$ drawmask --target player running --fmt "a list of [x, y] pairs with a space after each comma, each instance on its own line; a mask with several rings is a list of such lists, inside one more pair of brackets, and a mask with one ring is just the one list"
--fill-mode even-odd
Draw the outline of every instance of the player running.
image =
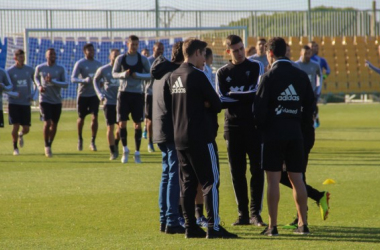
[[115, 124], [117, 124], [117, 114], [116, 110], [117, 96], [119, 85], [119, 80], [112, 77], [112, 68], [116, 59], [120, 55], [120, 51], [117, 49], [112, 49], [109, 57], [110, 63], [101, 67], [96, 71], [93, 82], [94, 88], [100, 101], [102, 101], [104, 105], [103, 108], [107, 126], [107, 137], [110, 150], [110, 160], [116, 160], [119, 154], [118, 145], [120, 138], [119, 129], [116, 125], [116, 132], [114, 135]]

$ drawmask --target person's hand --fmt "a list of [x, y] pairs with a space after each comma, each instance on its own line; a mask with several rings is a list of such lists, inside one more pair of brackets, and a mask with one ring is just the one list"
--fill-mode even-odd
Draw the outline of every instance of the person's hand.
[[136, 73], [134, 72], [133, 71], [132, 76], [135, 80], [137, 77]]
[[39, 90], [41, 93], [45, 92], [45, 89], [42, 85], [41, 87], [40, 85]]
[[369, 61], [367, 60], [365, 60], [365, 67], [369, 67]]
[[127, 78], [130, 74], [130, 69], [126, 70], [124, 73], [124, 75], [125, 73], [124, 78]]
[[84, 80], [85, 83], [91, 83], [92, 82], [92, 78], [88, 76], [88, 78], [87, 76]]

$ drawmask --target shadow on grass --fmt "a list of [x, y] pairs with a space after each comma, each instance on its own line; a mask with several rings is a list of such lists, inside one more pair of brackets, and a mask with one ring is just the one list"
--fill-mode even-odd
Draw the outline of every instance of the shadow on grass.
[[[311, 226], [310, 228], [311, 234], [307, 235], [299, 235], [293, 234], [292, 229], [281, 229], [281, 226], [279, 226], [279, 236], [274, 239], [281, 240], [292, 240], [290, 239], [313, 241], [349, 242], [377, 243], [380, 243], [380, 228], [357, 227], [325, 226]], [[260, 235], [260, 232], [257, 232], [242, 230], [239, 232], [233, 231], [236, 233], [243, 239], [255, 239], [259, 238], [272, 240], [274, 238], [271, 237]]]

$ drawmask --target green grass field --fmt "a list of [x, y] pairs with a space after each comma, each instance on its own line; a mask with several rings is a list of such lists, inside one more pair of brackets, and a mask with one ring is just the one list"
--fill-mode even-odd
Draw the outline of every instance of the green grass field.
[[[309, 184], [320, 190], [329, 190], [331, 194], [329, 218], [325, 221], [321, 220], [319, 209], [310, 199], [309, 204], [309, 223], [312, 234], [306, 237], [293, 235], [291, 230], [279, 229], [280, 236], [275, 238], [260, 236], [261, 228], [251, 226], [239, 227], [230, 226], [237, 216], [237, 212], [226, 155], [226, 149], [220, 129], [218, 137], [221, 163], [220, 208], [220, 216], [227, 229], [239, 235], [240, 239], [228, 240], [184, 239], [184, 235], [166, 235], [159, 232], [158, 192], [160, 177], [160, 153], [146, 153], [147, 142], [143, 139], [142, 148], [142, 156], [143, 164], [137, 165], [133, 163], [121, 164], [119, 159], [110, 163], [103, 115], [99, 116], [100, 126], [97, 140], [98, 152], [91, 152], [88, 147], [90, 141], [89, 116], [86, 120], [84, 138], [84, 149], [81, 153], [76, 150], [76, 113], [67, 111], [62, 114], [56, 139], [53, 145], [53, 158], [46, 158], [43, 154], [42, 124], [37, 113], [33, 113], [33, 120], [30, 134], [25, 137], [25, 146], [20, 151], [20, 155], [16, 157], [12, 155], [11, 127], [7, 125], [0, 132], [0, 249], [201, 249], [251, 249], [255, 248], [288, 249], [378, 249], [380, 245], [380, 139], [380, 104], [337, 104], [320, 106], [321, 127], [316, 130], [316, 143], [311, 153], [307, 176]], [[290, 190], [281, 186], [281, 199], [279, 209], [279, 224], [288, 224], [296, 213]], [[128, 131], [130, 148], [134, 150], [133, 131]], [[321, 185], [326, 178], [335, 179], [336, 185]], [[265, 221], [268, 220], [266, 200], [262, 214]], [[223, 120], [220, 114], [220, 126]]]

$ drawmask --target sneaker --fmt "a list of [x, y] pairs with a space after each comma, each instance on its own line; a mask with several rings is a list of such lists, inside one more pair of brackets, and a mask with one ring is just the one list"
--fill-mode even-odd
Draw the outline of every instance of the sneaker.
[[153, 143], [149, 143], [148, 146], [148, 152], [150, 153], [155, 152], [155, 149]]
[[89, 146], [92, 151], [97, 151], [97, 148], [94, 142], [91, 142], [90, 146]]
[[208, 228], [208, 220], [204, 217], [206, 216], [202, 216], [198, 218], [197, 217], [196, 223], [197, 225], [204, 228]]
[[166, 223], [160, 223], [160, 232], [165, 233], [166, 225]]
[[330, 193], [326, 191], [325, 191], [322, 198], [318, 201], [318, 204], [320, 208], [322, 220], [326, 220], [328, 216], [329, 210], [329, 205]]
[[83, 141], [82, 140], [78, 140], [78, 144], [77, 147], [78, 151], [82, 151], [83, 149]]
[[274, 228], [269, 228], [268, 225], [261, 233], [261, 235], [272, 236], [276, 236], [280, 235], [278, 233], [277, 226], [272, 227]]
[[250, 221], [249, 217], [245, 217], [239, 216], [237, 220], [233, 223], [232, 222], [232, 226], [250, 225], [251, 224]]
[[13, 150], [13, 154], [14, 156], [18, 156], [19, 154], [19, 150], [17, 148]]
[[179, 217], [179, 219], [178, 217], [179, 225], [183, 227], [184, 229], [185, 227], [185, 219], [183, 217]]
[[110, 157], [109, 160], [112, 160], [110, 161], [115, 160], [117, 159], [116, 153], [110, 153]]
[[125, 152], [123, 152], [123, 155], [121, 159], [121, 163], [127, 163], [128, 162], [129, 150]]
[[45, 147], [45, 155], [47, 158], [51, 158], [52, 156], [52, 154], [51, 147]]
[[18, 134], [18, 142], [20, 147], [22, 148], [24, 145], [23, 135], [20, 131]]
[[182, 226], [178, 225], [176, 226], [166, 226], [165, 233], [168, 234], [183, 234], [185, 233], [185, 229]]
[[147, 131], [145, 127], [142, 134], [142, 137], [145, 139], [147, 139]]
[[141, 160], [140, 152], [138, 151], [136, 151], [134, 155], [135, 163], [139, 164], [142, 163]]
[[195, 227], [190, 227], [185, 229], [185, 238], [205, 238], [207, 234], [206, 233], [205, 231], [198, 226], [193, 226]]
[[219, 226], [219, 230], [215, 230], [214, 227], [208, 227], [207, 231], [207, 235], [206, 237], [207, 239], [218, 238], [237, 238], [239, 237], [235, 234], [229, 232], [220, 225]]
[[306, 235], [311, 233], [310, 232], [307, 226], [308, 225], [304, 225], [300, 227], [298, 227], [298, 228], [294, 230], [294, 234]]
[[296, 229], [298, 226], [298, 217], [296, 217], [292, 222], [284, 226], [283, 225], [283, 229]]
[[267, 226], [267, 224], [263, 222], [263, 221], [260, 215], [256, 215], [252, 216], [250, 220], [250, 224], [261, 227]]

